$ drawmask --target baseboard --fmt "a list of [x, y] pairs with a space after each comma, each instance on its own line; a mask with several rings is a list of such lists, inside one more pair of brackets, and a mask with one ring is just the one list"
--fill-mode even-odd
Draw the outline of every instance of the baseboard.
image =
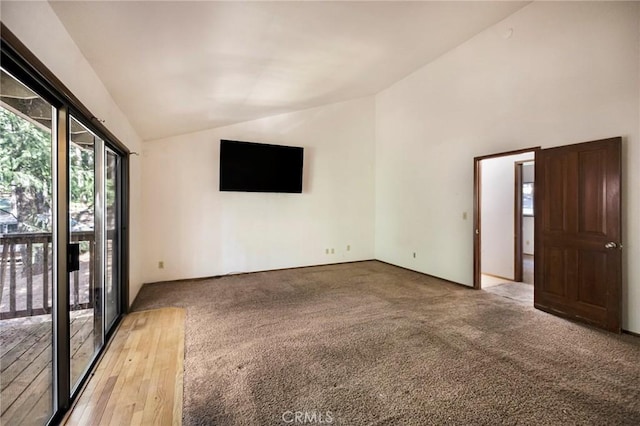
[[415, 270], [405, 267], [388, 262], [377, 259], [372, 259], [381, 263], [385, 263], [385, 264], [403, 269], [409, 271], [413, 272], [418, 273], [425, 276], [436, 279], [465, 288], [466, 289], [474, 290], [474, 287], [463, 284], [447, 279], [443, 278], [430, 274]]
[[377, 259], [362, 259], [360, 260], [328, 263], [324, 264], [317, 264], [301, 266], [297, 266], [282, 268], [267, 269], [263, 270], [242, 272], [231, 272], [226, 274], [210, 276], [205, 276], [189, 278], [174, 279], [144, 283], [143, 286], [167, 283], [178, 283], [200, 281], [212, 279], [217, 279], [229, 276], [245, 275], [252, 274], [275, 271], [282, 271], [296, 269], [300, 269], [317, 267], [326, 266], [347, 264], [373, 261]]
[[[175, 283], [201, 281], [212, 279], [218, 279], [227, 276], [252, 274], [273, 271], [279, 271], [295, 269], [311, 268], [315, 267], [337, 265], [375, 261], [416, 273], [461, 287], [465, 289], [474, 290], [474, 287], [470, 286], [447, 279], [419, 271], [378, 259], [364, 259], [362, 260], [350, 261], [293, 267], [246, 272], [232, 273], [221, 275], [210, 276], [189, 278], [173, 280], [159, 281], [147, 283], [144, 283], [143, 286], [167, 283]], [[640, 337], [640, 333], [638, 333], [623, 329], [622, 333], [636, 337]], [[486, 274], [497, 278], [506, 279], [506, 278], [497, 276], [490, 274]], [[550, 313], [552, 313], [537, 306], [535, 307], [538, 309]], [[564, 316], [558, 315], [568, 319], [574, 320], [575, 319]], [[135, 298], [134, 302], [131, 306], [135, 305]], [[139, 291], [136, 299], [140, 293]]]
[[481, 275], [484, 275], [500, 279], [516, 282], [514, 278], [509, 278], [498, 275], [482, 272]]
[[339, 262], [292, 267], [261, 270], [257, 271], [228, 273], [223, 275], [206, 276], [180, 279], [167, 280], [144, 283], [143, 286], [167, 283], [179, 283], [199, 281], [214, 279], [218, 279], [226, 276], [245, 275], [265, 272], [309, 268], [324, 266], [338, 265], [374, 261], [375, 261], [410, 271], [462, 287], [466, 289], [474, 289], [473, 287], [430, 274], [415, 270], [378, 259], [362, 259], [362, 260]]

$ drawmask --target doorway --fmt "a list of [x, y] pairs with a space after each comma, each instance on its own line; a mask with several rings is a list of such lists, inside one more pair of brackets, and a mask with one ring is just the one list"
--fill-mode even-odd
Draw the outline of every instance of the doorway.
[[474, 159], [475, 179], [475, 191], [474, 217], [475, 229], [474, 260], [474, 288], [481, 289], [533, 306], [533, 229], [533, 191], [535, 148], [523, 150], [488, 155]]
[[[621, 333], [622, 279], [621, 204], [622, 136], [544, 149], [536, 148], [478, 157], [474, 161], [474, 289], [484, 288], [482, 276], [485, 271], [483, 239], [487, 236], [482, 217], [488, 215], [483, 207], [486, 201], [482, 179], [486, 178], [483, 168], [485, 160], [530, 152], [534, 152], [536, 201], [530, 200], [535, 218], [534, 240], [535, 252], [533, 304], [535, 308], [560, 316], [577, 320], [617, 333]], [[516, 254], [523, 239], [514, 232]], [[520, 173], [516, 164], [515, 179], [524, 182], [524, 172]], [[524, 204], [530, 202], [515, 195]], [[516, 195], [521, 185], [515, 185]], [[522, 193], [528, 192], [523, 185]]]

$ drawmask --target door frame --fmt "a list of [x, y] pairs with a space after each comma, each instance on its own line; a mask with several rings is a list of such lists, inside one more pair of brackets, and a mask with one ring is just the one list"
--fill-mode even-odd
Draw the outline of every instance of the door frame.
[[519, 161], [514, 164], [515, 171], [514, 182], [514, 282], [522, 282], [523, 278], [523, 270], [522, 266], [523, 256], [522, 244], [523, 236], [522, 228], [523, 224], [522, 207], [523, 162]]
[[481, 178], [481, 161], [487, 159], [521, 154], [529, 152], [534, 152], [534, 161], [537, 152], [542, 148], [538, 146], [529, 148], [515, 150], [474, 157], [474, 189], [473, 212], [474, 220], [473, 235], [474, 239], [473, 250], [473, 289], [481, 289], [481, 239], [482, 235], [481, 224], [481, 189], [482, 185]]

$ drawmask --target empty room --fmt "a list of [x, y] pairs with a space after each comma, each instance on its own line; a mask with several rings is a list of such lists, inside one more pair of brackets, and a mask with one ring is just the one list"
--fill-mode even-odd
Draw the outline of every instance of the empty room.
[[0, 425], [239, 425], [640, 424], [640, 2], [614, 1], [0, 1]]

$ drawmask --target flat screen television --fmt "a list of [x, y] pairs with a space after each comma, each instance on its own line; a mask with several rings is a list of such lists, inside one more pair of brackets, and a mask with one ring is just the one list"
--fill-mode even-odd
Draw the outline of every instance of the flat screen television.
[[255, 192], [302, 193], [303, 161], [304, 148], [300, 147], [285, 146], [228, 140], [220, 140], [220, 191]]

